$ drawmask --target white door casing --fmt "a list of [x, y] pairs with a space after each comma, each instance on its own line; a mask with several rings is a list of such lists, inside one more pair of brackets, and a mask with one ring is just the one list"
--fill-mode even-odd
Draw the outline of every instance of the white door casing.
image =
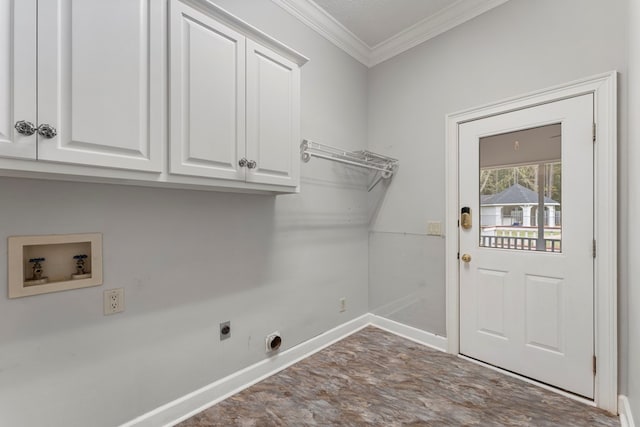
[[459, 354], [460, 320], [459, 289], [458, 232], [457, 222], [459, 217], [458, 203], [459, 145], [459, 128], [463, 123], [584, 94], [593, 93], [594, 99], [595, 133], [596, 137], [594, 157], [594, 233], [597, 244], [597, 254], [595, 261], [594, 314], [596, 367], [594, 401], [597, 406], [613, 413], [617, 412], [617, 226], [616, 218], [617, 207], [617, 149], [616, 72], [610, 72], [490, 104], [447, 115], [446, 208], [446, 271], [447, 331], [448, 352]]
[[[593, 166], [593, 94], [581, 96], [536, 106], [465, 123], [459, 126], [460, 206], [471, 206], [473, 227], [459, 230], [460, 254], [470, 254], [471, 262], [460, 262], [460, 353], [479, 360], [589, 398], [593, 398]], [[562, 197], [562, 229], [561, 252], [538, 251], [484, 247], [480, 246], [480, 208], [479, 204], [480, 152], [481, 138], [549, 125], [561, 123]], [[537, 145], [550, 144], [546, 139], [535, 141]]]
[[72, 163], [106, 167], [160, 172], [162, 168], [162, 151], [164, 134], [163, 109], [164, 77], [163, 28], [164, 6], [162, 2], [150, 0], [138, 0], [107, 2], [100, 0], [38, 0], [38, 125], [49, 124], [57, 130], [57, 136], [52, 138], [38, 137], [38, 160]]

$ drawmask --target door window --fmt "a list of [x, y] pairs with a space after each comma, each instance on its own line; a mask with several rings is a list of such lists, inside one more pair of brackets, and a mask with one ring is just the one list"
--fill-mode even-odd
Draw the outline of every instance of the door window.
[[554, 252], [562, 252], [562, 192], [561, 123], [480, 138], [480, 189], [480, 247], [503, 249]]

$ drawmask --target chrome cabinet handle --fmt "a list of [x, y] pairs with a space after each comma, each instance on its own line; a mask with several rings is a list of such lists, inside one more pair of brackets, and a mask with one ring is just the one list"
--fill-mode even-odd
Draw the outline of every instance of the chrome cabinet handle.
[[37, 130], [40, 135], [46, 138], [54, 138], [57, 134], [57, 132], [55, 128], [48, 124], [43, 124], [39, 126], [38, 126]]
[[238, 163], [240, 167], [246, 167], [248, 162], [246, 158], [241, 158], [243, 159], [240, 159]]
[[21, 120], [17, 122], [16, 122], [14, 127], [18, 133], [27, 136], [33, 135], [36, 131], [37, 129], [34, 125], [34, 124], [28, 121]]
[[249, 169], [253, 169], [257, 167], [257, 165], [256, 161], [252, 160], [250, 160], [249, 162], [248, 160], [247, 166]]

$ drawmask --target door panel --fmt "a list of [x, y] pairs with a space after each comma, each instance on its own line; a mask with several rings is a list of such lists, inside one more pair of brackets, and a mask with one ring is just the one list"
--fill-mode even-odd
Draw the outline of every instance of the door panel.
[[198, 176], [228, 179], [244, 180], [245, 170], [237, 165], [245, 152], [245, 37], [211, 18], [188, 7], [178, 1], [173, 1], [171, 13], [171, 92], [172, 97], [171, 114], [171, 155], [170, 165], [171, 173]]
[[17, 132], [14, 127], [17, 121], [28, 121], [35, 126], [37, 122], [36, 105], [36, 0], [0, 0], [0, 58], [4, 59], [0, 63], [0, 155], [4, 157], [12, 157], [36, 160], [36, 135], [26, 136]]
[[[593, 96], [589, 94], [466, 123], [460, 126], [460, 206], [471, 207], [472, 229], [460, 229], [460, 253], [470, 255], [470, 262], [460, 261], [460, 353], [589, 398], [594, 396], [592, 362], [594, 349], [593, 312], [593, 146], [592, 138]], [[488, 186], [496, 184], [495, 191], [487, 191]]]
[[299, 69], [297, 65], [272, 51], [252, 41], [247, 41], [247, 158], [256, 162], [257, 166], [247, 174], [247, 181], [278, 185], [296, 186], [298, 182], [299, 166], [298, 153], [291, 148], [298, 143], [299, 125]]
[[164, 15], [162, 2], [147, 0], [120, 0], [106, 2], [102, 0], [40, 0], [38, 8], [38, 106], [39, 124], [49, 124], [57, 129], [57, 136], [53, 138], [39, 137], [38, 160], [44, 160], [159, 172], [161, 168], [161, 149], [164, 135], [163, 104], [164, 85], [161, 70], [164, 65], [161, 23]]
[[563, 353], [563, 346], [564, 320], [562, 307], [563, 295], [563, 280], [561, 279], [537, 276], [528, 274], [525, 278], [525, 290], [526, 294], [525, 303], [525, 341], [527, 345], [556, 352]]
[[506, 272], [483, 269], [478, 269], [477, 297], [478, 299], [478, 318], [477, 320], [478, 330], [484, 333], [507, 339], [504, 320], [505, 320], [505, 296], [506, 288], [505, 284]]

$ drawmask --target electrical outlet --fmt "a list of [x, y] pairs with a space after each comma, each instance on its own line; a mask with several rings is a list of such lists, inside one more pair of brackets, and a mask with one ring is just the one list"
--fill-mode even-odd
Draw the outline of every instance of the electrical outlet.
[[344, 297], [343, 297], [339, 299], [340, 305], [340, 312], [345, 312], [347, 308], [347, 299]]
[[427, 235], [437, 236], [441, 236], [442, 234], [442, 227], [441, 222], [437, 221], [429, 221], [427, 224]]
[[230, 338], [231, 336], [231, 330], [230, 321], [225, 321], [227, 322], [220, 323], [220, 340], [224, 340]]
[[108, 315], [113, 314], [124, 311], [124, 288], [113, 289], [105, 290], [103, 296], [104, 311], [104, 315]]

